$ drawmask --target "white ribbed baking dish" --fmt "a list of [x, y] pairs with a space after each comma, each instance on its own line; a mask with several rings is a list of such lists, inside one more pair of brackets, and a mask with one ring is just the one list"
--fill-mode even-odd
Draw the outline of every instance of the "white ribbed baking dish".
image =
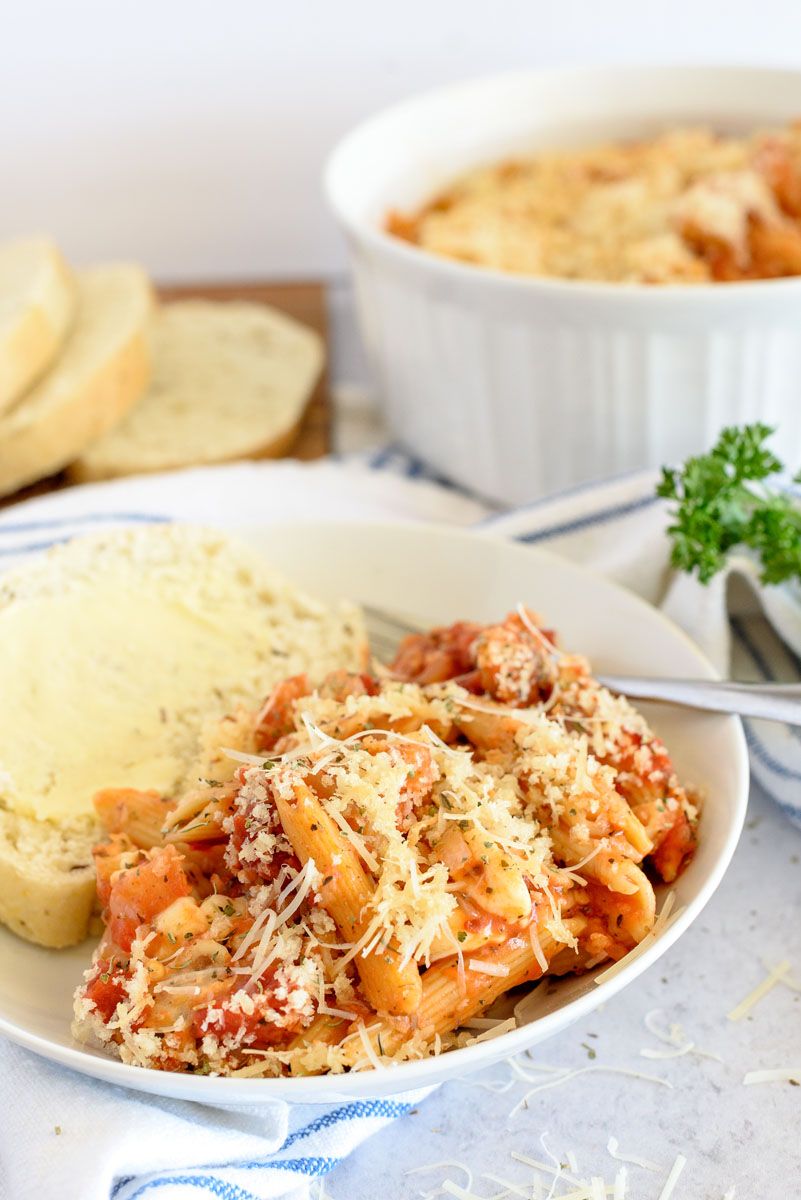
[[721, 426], [759, 418], [780, 426], [781, 452], [792, 463], [801, 458], [801, 279], [725, 284], [656, 286], [548, 280], [506, 274], [440, 258], [382, 232], [390, 208], [413, 209], [469, 167], [540, 148], [575, 145], [611, 137], [643, 137], [677, 124], [700, 123], [724, 131], [744, 131], [801, 117], [801, 72], [753, 68], [555, 69], [501, 76], [443, 88], [388, 109], [355, 129], [335, 149], [326, 168], [326, 194], [348, 238], [361, 325], [386, 417], [399, 441], [445, 475], [495, 500], [519, 504], [585, 481], [672, 461], [710, 445]]

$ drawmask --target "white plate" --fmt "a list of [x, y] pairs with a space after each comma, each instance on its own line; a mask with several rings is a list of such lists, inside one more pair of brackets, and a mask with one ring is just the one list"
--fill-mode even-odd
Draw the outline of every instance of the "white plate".
[[[375, 1097], [439, 1082], [514, 1054], [564, 1028], [610, 998], [655, 962], [695, 919], [716, 888], [733, 853], [744, 819], [748, 786], [747, 753], [738, 719], [651, 707], [648, 715], [667, 743], [682, 778], [703, 785], [707, 794], [696, 857], [675, 885], [677, 906], [684, 911], [659, 940], [611, 979], [598, 987], [591, 976], [544, 982], [536, 1018], [507, 1035], [432, 1059], [384, 1070], [308, 1079], [237, 1079], [198, 1077], [134, 1068], [80, 1046], [70, 1038], [71, 994], [91, 956], [92, 942], [59, 953], [34, 947], [0, 930], [0, 1031], [41, 1055], [86, 1074], [138, 1090], [214, 1104], [253, 1103], [270, 1098], [327, 1103], [347, 1098]], [[407, 524], [316, 523], [237, 528], [301, 586], [326, 599], [346, 596], [405, 615], [422, 624], [447, 623], [461, 617], [485, 622], [500, 618], [521, 600], [544, 614], [561, 634], [566, 646], [588, 654], [598, 669], [645, 674], [714, 676], [711, 666], [685, 635], [644, 602], [605, 580], [540, 550], [498, 540], [489, 534]]]

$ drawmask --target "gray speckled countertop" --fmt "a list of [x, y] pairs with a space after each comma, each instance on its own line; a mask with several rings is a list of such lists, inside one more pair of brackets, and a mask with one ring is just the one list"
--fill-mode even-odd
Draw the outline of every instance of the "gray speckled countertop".
[[[548, 1158], [539, 1137], [564, 1164], [572, 1151], [581, 1177], [599, 1176], [610, 1189], [620, 1168], [606, 1150], [610, 1135], [618, 1140], [618, 1154], [636, 1154], [659, 1166], [658, 1172], [628, 1164], [626, 1200], [659, 1200], [671, 1167], [679, 1153], [687, 1160], [672, 1194], [673, 1200], [775, 1200], [801, 1197], [801, 1087], [785, 1081], [743, 1086], [745, 1073], [765, 1068], [797, 1066], [801, 1082], [801, 993], [778, 983], [737, 1023], [726, 1015], [767, 976], [766, 966], [790, 959], [793, 977], [801, 979], [801, 834], [771, 801], [754, 789], [742, 840], [722, 885], [692, 928], [644, 975], [600, 1010], [517, 1060], [528, 1071], [536, 1064], [553, 1068], [618, 1067], [658, 1076], [673, 1086], [594, 1070], [531, 1097], [527, 1108], [509, 1113], [535, 1083], [517, 1079], [506, 1091], [489, 1090], [514, 1078], [506, 1063], [442, 1086], [414, 1111], [367, 1142], [325, 1178], [324, 1194], [334, 1200], [411, 1200], [425, 1193], [440, 1194], [446, 1180], [464, 1190], [469, 1177], [456, 1165], [409, 1173], [410, 1169], [447, 1160], [463, 1162], [473, 1173], [472, 1193], [485, 1198], [505, 1192], [499, 1178], [520, 1189], [508, 1195], [539, 1197], [531, 1168], [511, 1157], [512, 1151], [544, 1162]], [[650, 1019], [665, 1028], [675, 1021], [698, 1047], [724, 1061], [691, 1053], [660, 1060], [641, 1056], [641, 1050], [669, 1048], [649, 1032], [643, 1018], [654, 1009], [661, 1011]], [[541, 1172], [543, 1200], [547, 1197], [553, 1177]], [[561, 1178], [553, 1196], [572, 1190]]]

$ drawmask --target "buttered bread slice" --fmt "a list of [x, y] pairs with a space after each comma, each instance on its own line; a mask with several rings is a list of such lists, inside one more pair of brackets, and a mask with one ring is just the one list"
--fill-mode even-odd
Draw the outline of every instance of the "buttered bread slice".
[[313, 330], [266, 306], [247, 302], [217, 302], [190, 300], [166, 304], [157, 315], [153, 330], [153, 372], [149, 388], [129, 415], [110, 434], [88, 446], [69, 472], [73, 479], [84, 481], [247, 458], [276, 457], [288, 452], [323, 363], [322, 340]]
[[0, 414], [8, 409], [53, 363], [72, 325], [77, 305], [77, 288], [72, 272], [57, 247], [47, 237], [28, 237], [0, 246]]
[[235, 712], [238, 704], [257, 707], [280, 679], [311, 669], [319, 677], [339, 667], [362, 671], [366, 663], [366, 638], [360, 612], [349, 603], [330, 609], [300, 593], [249, 546], [218, 531], [175, 525], [154, 525], [82, 537], [0, 577], [0, 919], [23, 937], [47, 946], [68, 945], [84, 937], [95, 894], [91, 847], [100, 835], [91, 798], [105, 787], [155, 788], [168, 796], [197, 761], [202, 723]]
[[78, 304], [74, 326], [53, 368], [8, 411], [0, 416], [0, 496], [61, 470], [91, 442], [103, 435], [122, 419], [144, 390], [149, 376], [149, 328], [154, 296], [146, 273], [133, 264], [113, 264], [90, 269], [78, 275]]

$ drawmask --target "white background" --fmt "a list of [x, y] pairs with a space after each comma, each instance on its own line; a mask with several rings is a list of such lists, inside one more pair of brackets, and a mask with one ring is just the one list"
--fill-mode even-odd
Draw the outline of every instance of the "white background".
[[0, 236], [41, 230], [53, 233], [76, 264], [106, 257], [135, 257], [161, 280], [337, 277], [345, 267], [341, 243], [322, 199], [320, 177], [325, 155], [341, 134], [367, 114], [414, 91], [474, 75], [539, 64], [648, 61], [801, 64], [801, 6], [793, 0], [500, 0], [383, 0], [87, 0], [0, 0]]

